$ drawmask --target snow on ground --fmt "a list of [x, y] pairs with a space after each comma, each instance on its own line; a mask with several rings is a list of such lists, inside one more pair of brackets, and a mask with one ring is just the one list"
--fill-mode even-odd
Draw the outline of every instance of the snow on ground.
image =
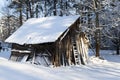
[[84, 65], [76, 66], [59, 67], [46, 67], [34, 65], [29, 64], [25, 63], [20, 63], [8, 61], [4, 60], [0, 58], [0, 80], [120, 80], [120, 56], [114, 55], [112, 55], [113, 51], [103, 51], [101, 52], [102, 56], [105, 60], [101, 60], [97, 58], [93, 57], [95, 56], [90, 57], [90, 61], [88, 65], [82, 66]]
[[10, 48], [3, 48], [5, 49], [1, 49], [0, 52], [0, 57], [4, 59], [9, 59], [10, 55], [11, 55], [11, 51]]

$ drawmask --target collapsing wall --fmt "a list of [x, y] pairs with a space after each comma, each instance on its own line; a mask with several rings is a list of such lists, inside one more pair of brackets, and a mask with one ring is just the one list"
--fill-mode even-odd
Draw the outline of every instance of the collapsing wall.
[[58, 66], [64, 65], [62, 66], [71, 65], [78, 65], [82, 64], [85, 65], [88, 61], [88, 51], [89, 41], [87, 37], [84, 32], [81, 31], [79, 27], [79, 19], [72, 25], [60, 36], [56, 42], [56, 48], [54, 60], [53, 65]]

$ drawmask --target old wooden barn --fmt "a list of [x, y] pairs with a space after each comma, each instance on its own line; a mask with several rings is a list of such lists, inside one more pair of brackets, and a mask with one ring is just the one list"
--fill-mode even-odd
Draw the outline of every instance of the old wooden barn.
[[76, 15], [77, 16], [62, 16], [64, 17], [57, 16], [53, 17], [37, 18], [33, 18], [28, 20], [14, 33], [9, 37], [7, 38], [5, 42], [12, 43], [12, 53], [10, 59], [10, 60], [24, 62], [29, 62], [35, 64], [48, 66], [51, 65], [58, 66], [75, 65], [86, 64], [88, 57], [87, 52], [88, 48], [88, 44], [89, 42], [84, 32], [82, 32], [80, 24], [80, 16]]

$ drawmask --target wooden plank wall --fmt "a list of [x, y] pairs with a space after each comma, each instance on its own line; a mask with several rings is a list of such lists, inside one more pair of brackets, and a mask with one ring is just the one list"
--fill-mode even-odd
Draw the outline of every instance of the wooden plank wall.
[[60, 39], [65, 33], [62, 34], [62, 36], [60, 36], [56, 42], [56, 53], [54, 54], [56, 54], [54, 58], [54, 65], [57, 66], [63, 65], [64, 66], [76, 64], [74, 62], [74, 60], [72, 48], [71, 37], [76, 36], [76, 30], [79, 30], [79, 25], [78, 27], [79, 23], [79, 18], [76, 22], [69, 27], [69, 31], [66, 35], [62, 40]]

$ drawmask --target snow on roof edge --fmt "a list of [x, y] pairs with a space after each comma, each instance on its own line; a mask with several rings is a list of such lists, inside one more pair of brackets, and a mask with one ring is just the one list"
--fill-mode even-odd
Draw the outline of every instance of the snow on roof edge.
[[[28, 44], [37, 44], [44, 43], [55, 42], [64, 31], [66, 31], [66, 29], [67, 29], [81, 16], [77, 15], [74, 15], [76, 16], [62, 16], [64, 17], [57, 16], [47, 17], [39, 18], [35, 19], [37, 18], [32, 18], [28, 20], [16, 31], [9, 37], [5, 40], [5, 42], [12, 43], [21, 44], [19, 45]], [[33, 41], [33, 43], [31, 39], [30, 41], [31, 41], [30, 43], [28, 38], [24, 38], [24, 36], [22, 36], [21, 37], [25, 39], [25, 40], [18, 41], [20, 40], [18, 39], [16, 39], [16, 34], [18, 38], [18, 36], [20, 36], [19, 34], [17, 33], [25, 32], [27, 33], [26, 30], [23, 29], [28, 28], [29, 30], [28, 26], [31, 27], [33, 27], [30, 25], [36, 26], [34, 27], [39, 27], [41, 28], [41, 25], [43, 28], [45, 24], [46, 29], [48, 29], [49, 30], [49, 26], [48, 24], [50, 24], [50, 26], [52, 29], [51, 28], [50, 30], [52, 30], [56, 32], [60, 29], [62, 31], [61, 34], [58, 35], [57, 33], [57, 38], [56, 35], [54, 35], [56, 38], [51, 39], [52, 40], [47, 40], [42, 42], [43, 41], [39, 42], [41, 41]], [[59, 29], [54, 29], [52, 28], [56, 25], [60, 25], [59, 27], [57, 26], [57, 28]], [[37, 35], [38, 37], [39, 37], [41, 36], [42, 37], [44, 37], [45, 39], [45, 37], [40, 35], [40, 36], [39, 36], [38, 35], [39, 34], [39, 30]], [[51, 37], [51, 35], [50, 35], [49, 34], [48, 39], [52, 38]], [[32, 30], [32, 32], [36, 32], [37, 29], [37, 28], [36, 29], [36, 30]], [[35, 24], [39, 24], [39, 26], [37, 25]], [[51, 26], [51, 24], [53, 24], [52, 27]], [[42, 38], [38, 38], [38, 39], [42, 39]], [[61, 32], [59, 30], [58, 32]], [[29, 36], [31, 36], [30, 33]], [[33, 36], [32, 39], [34, 39]], [[61, 23], [59, 22], [60, 21], [61, 21]], [[27, 35], [28, 35], [28, 34], [24, 34]], [[36, 23], [35, 21], [36, 19]], [[36, 36], [35, 34], [34, 36]], [[26, 42], [24, 41], [26, 40]], [[55, 20], [52, 20], [53, 19]], [[64, 24], [65, 23], [67, 24]], [[67, 28], [64, 28], [65, 27]], [[21, 32], [20, 31], [21, 29]], [[52, 32], [50, 33], [51, 34]], [[59, 21], [58, 20], [59, 19]]]

